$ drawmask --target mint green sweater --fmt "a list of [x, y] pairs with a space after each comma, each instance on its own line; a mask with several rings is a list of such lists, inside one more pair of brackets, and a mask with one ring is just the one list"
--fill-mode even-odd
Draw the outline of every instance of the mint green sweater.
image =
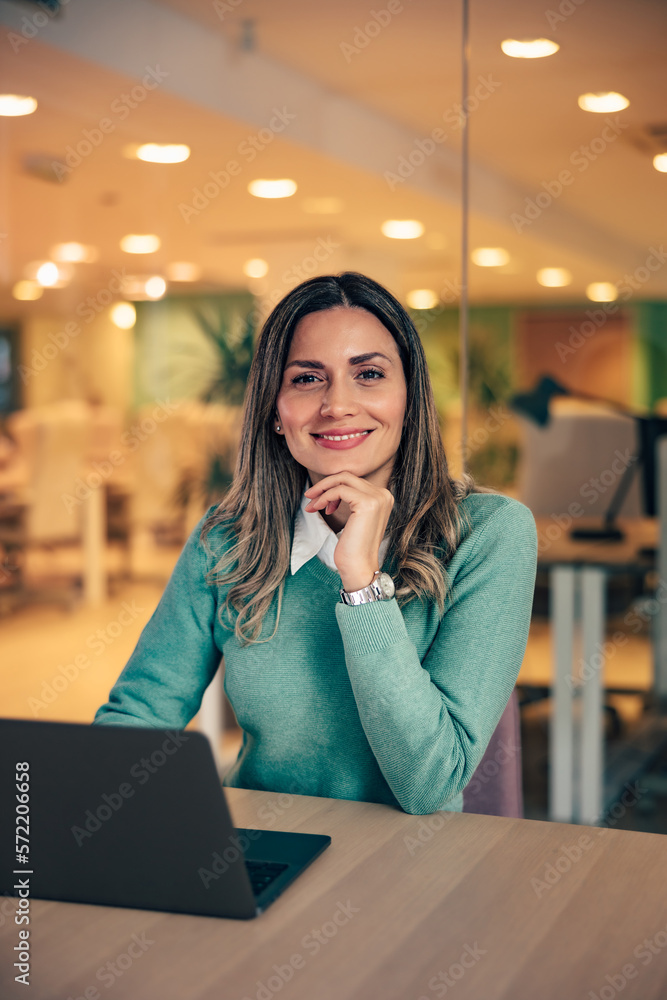
[[[343, 605], [339, 599], [340, 576], [315, 556], [286, 580], [278, 631], [272, 641], [243, 648], [215, 614], [227, 590], [206, 585], [205, 572], [215, 564], [198, 539], [202, 521], [190, 535], [160, 601], [108, 699], [95, 715], [95, 724], [183, 728], [198, 711], [204, 691], [212, 679], [224, 653], [225, 690], [244, 735], [239, 757], [224, 778], [223, 785], [390, 804], [414, 815], [462, 809], [462, 792], [480, 761], [512, 691], [524, 654], [530, 620], [537, 554], [535, 523], [529, 509], [516, 501], [496, 494], [472, 494], [463, 501], [472, 526], [446, 568], [451, 589], [442, 621], [433, 602], [415, 599], [401, 609], [395, 599], [358, 606]], [[229, 529], [216, 528], [208, 538], [219, 557]], [[259, 638], [270, 637], [275, 625], [276, 594]]]

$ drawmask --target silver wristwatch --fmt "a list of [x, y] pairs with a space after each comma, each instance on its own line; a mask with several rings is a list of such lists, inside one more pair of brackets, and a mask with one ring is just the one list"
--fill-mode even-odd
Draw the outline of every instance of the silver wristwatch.
[[359, 605], [371, 602], [391, 599], [395, 593], [395, 586], [392, 577], [388, 574], [379, 570], [374, 573], [373, 579], [368, 586], [353, 592], [347, 592], [341, 588], [340, 593], [341, 601], [348, 605]]

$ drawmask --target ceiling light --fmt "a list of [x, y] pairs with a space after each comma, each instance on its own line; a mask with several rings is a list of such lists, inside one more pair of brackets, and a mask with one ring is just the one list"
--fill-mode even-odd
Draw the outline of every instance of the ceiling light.
[[656, 170], [660, 172], [667, 173], [667, 152], [666, 152], [655, 155], [653, 159], [653, 165]]
[[562, 287], [568, 285], [572, 282], [572, 275], [570, 271], [564, 268], [556, 267], [546, 267], [541, 269], [537, 273], [537, 282], [546, 287]]
[[477, 265], [483, 267], [496, 267], [504, 265], [509, 262], [509, 253], [504, 248], [498, 247], [481, 247], [473, 250], [471, 254], [471, 260]]
[[424, 231], [424, 226], [419, 220], [395, 220], [387, 220], [382, 223], [381, 230], [386, 237], [394, 239], [412, 239], [420, 237]]
[[147, 162], [162, 163], [175, 163], [182, 162], [188, 159], [191, 151], [189, 146], [181, 144], [151, 143], [147, 143], [138, 146], [134, 155], [139, 159]]
[[629, 106], [629, 100], [623, 95], [616, 92], [598, 92], [594, 93], [586, 93], [579, 96], [578, 100], [578, 104], [580, 108], [586, 111], [596, 113], [610, 113], [622, 110]]
[[201, 275], [201, 268], [196, 264], [192, 262], [180, 261], [182, 262], [173, 262], [167, 265], [166, 270], [167, 277], [170, 281], [181, 282], [188, 282], [197, 281]]
[[152, 276], [146, 280], [144, 288], [147, 295], [152, 299], [159, 299], [165, 294], [167, 286], [165, 280], [160, 276]]
[[436, 292], [430, 289], [416, 289], [409, 292], [405, 298], [409, 307], [416, 310], [425, 310], [434, 308], [438, 302], [438, 296]]
[[591, 301], [598, 302], [611, 302], [617, 299], [618, 295], [618, 290], [615, 284], [608, 282], [595, 282], [587, 285], [586, 290], [586, 295]]
[[29, 301], [39, 299], [43, 294], [43, 289], [37, 281], [29, 280], [20, 280], [13, 285], [12, 294], [15, 299], [23, 301]]
[[156, 252], [160, 246], [160, 240], [158, 236], [153, 234], [128, 234], [121, 239], [120, 244], [121, 249], [126, 253], [143, 254]]
[[507, 55], [514, 58], [520, 58], [529, 59], [546, 57], [553, 54], [559, 50], [559, 45], [553, 41], [545, 38], [519, 40], [513, 39], [507, 39], [501, 42], [501, 49]]
[[110, 317], [113, 324], [121, 329], [130, 329], [135, 326], [136, 318], [136, 310], [133, 304], [128, 302], [117, 302], [112, 307], [110, 311]]
[[37, 107], [37, 101], [34, 97], [12, 94], [0, 94], [0, 116], [6, 116], [10, 117], [27, 115], [33, 113]]
[[53, 287], [58, 281], [60, 276], [57, 265], [52, 262], [45, 262], [37, 269], [36, 278], [39, 284], [43, 287]]
[[248, 184], [248, 189], [249, 193], [256, 197], [268, 199], [278, 199], [292, 196], [297, 191], [297, 186], [296, 182], [290, 179], [256, 179]]
[[303, 211], [309, 214], [336, 214], [341, 212], [343, 208], [343, 202], [341, 198], [333, 197], [310, 197], [303, 199], [302, 206]]
[[262, 278], [267, 274], [269, 267], [266, 260], [259, 258], [254, 258], [246, 261], [243, 266], [243, 271], [246, 276], [253, 278]]
[[89, 246], [76, 242], [59, 243], [53, 247], [51, 251], [51, 255], [54, 260], [62, 262], [81, 263], [92, 263], [98, 258], [98, 252], [97, 248], [93, 246]]

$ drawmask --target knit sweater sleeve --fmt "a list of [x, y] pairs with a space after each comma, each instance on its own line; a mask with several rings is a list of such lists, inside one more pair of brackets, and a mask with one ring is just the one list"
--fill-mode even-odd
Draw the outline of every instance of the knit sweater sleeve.
[[135, 648], [122, 672], [111, 690], [108, 701], [97, 710], [93, 724], [183, 729], [199, 709], [204, 692], [219, 666], [222, 654], [215, 644], [213, 629], [217, 605], [215, 587], [210, 587], [204, 579], [209, 559], [198, 537], [205, 517], [201, 519], [188, 538], [155, 611], [143, 630]]
[[469, 782], [486, 749], [515, 684], [527, 642], [536, 569], [537, 545], [535, 522], [527, 507], [508, 499], [480, 526], [476, 543], [470, 538], [470, 552], [456, 572], [445, 614], [422, 664], [395, 599], [358, 606], [336, 605], [336, 614], [343, 641], [347, 668], [364, 731], [383, 774], [402, 808], [411, 814], [429, 814], [445, 807]]

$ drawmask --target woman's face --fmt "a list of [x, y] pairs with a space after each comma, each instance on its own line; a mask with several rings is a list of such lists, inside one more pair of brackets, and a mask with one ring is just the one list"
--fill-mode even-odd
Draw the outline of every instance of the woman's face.
[[[358, 308], [337, 307], [305, 316], [295, 328], [276, 403], [282, 433], [293, 458], [307, 469], [312, 484], [335, 472], [346, 471], [386, 489], [401, 438], [407, 398], [406, 383], [397, 344], [387, 329], [373, 314]], [[323, 435], [338, 437], [360, 433], [347, 440], [327, 440]]]

